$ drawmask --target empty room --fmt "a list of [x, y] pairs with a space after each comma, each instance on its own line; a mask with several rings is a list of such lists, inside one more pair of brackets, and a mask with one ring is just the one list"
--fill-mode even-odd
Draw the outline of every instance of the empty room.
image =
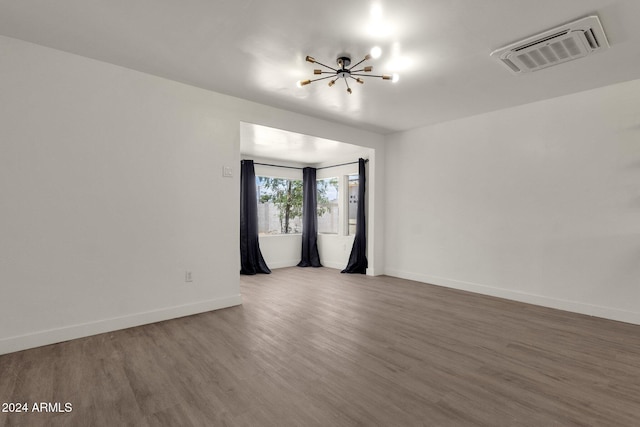
[[640, 419], [640, 24], [639, 0], [334, 1], [0, 0], [0, 426], [637, 426]]

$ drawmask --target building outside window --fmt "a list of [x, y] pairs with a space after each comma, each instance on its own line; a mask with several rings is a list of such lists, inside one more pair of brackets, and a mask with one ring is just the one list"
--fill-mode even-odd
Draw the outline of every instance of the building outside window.
[[348, 231], [347, 235], [355, 235], [356, 229], [356, 224], [358, 204], [359, 174], [353, 174], [348, 176]]
[[318, 232], [325, 234], [338, 234], [339, 222], [339, 181], [336, 176], [331, 178], [321, 179], [317, 181]]

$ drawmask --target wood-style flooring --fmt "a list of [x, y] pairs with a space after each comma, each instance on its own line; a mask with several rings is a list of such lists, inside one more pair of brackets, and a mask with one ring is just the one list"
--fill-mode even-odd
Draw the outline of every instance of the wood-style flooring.
[[336, 269], [293, 268], [240, 279], [245, 304], [241, 306], [0, 356], [0, 402], [70, 402], [73, 406], [72, 413], [0, 413], [1, 426], [224, 426], [570, 426], [575, 425], [640, 426], [640, 326], [631, 325], [393, 278], [340, 274]]

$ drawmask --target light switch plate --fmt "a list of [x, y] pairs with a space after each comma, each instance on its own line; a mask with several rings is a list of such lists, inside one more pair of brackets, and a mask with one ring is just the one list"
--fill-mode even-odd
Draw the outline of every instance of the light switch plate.
[[233, 177], [233, 172], [232, 167], [227, 166], [223, 166], [223, 177]]

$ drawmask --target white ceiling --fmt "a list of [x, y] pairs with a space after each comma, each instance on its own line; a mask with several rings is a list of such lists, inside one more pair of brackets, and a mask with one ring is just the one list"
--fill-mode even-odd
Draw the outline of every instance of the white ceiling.
[[313, 166], [326, 166], [355, 161], [359, 158], [369, 158], [370, 149], [363, 147], [317, 137], [310, 136], [279, 129], [242, 122], [240, 128], [240, 152], [245, 158], [276, 161], [280, 164], [285, 161], [291, 164]]
[[[377, 17], [371, 14], [372, 1], [246, 0], [0, 0], [0, 34], [32, 42], [254, 101], [383, 133], [404, 130], [594, 88], [640, 77], [640, 0], [409, 0], [377, 1], [383, 12]], [[611, 45], [609, 50], [581, 60], [522, 76], [513, 76], [488, 56], [490, 52], [506, 44], [592, 13], [599, 15]], [[376, 79], [354, 87], [351, 96], [339, 84], [329, 89], [324, 81], [297, 89], [295, 81], [312, 77], [314, 65], [303, 61], [307, 54], [331, 66], [340, 52], [348, 52], [355, 58], [365, 55], [374, 44], [383, 48], [382, 58], [371, 62], [376, 73], [397, 72], [402, 75], [398, 84]]]

